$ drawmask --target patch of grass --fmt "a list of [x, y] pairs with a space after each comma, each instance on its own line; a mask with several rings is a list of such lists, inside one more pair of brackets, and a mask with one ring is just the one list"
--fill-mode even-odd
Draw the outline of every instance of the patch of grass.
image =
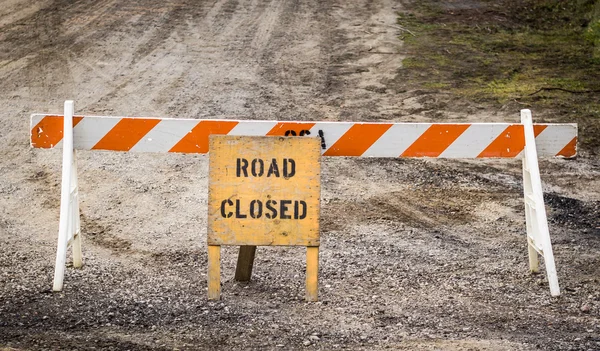
[[409, 57], [405, 59], [404, 59], [402, 63], [403, 67], [406, 68], [423, 68], [427, 67], [427, 64], [422, 60], [415, 58]]
[[449, 84], [441, 82], [426, 82], [422, 85], [426, 88], [433, 89], [444, 89], [449, 87]]
[[594, 58], [597, 63], [600, 62], [600, 1], [596, 1], [595, 5], [592, 11], [591, 10], [590, 22], [585, 33], [585, 37], [587, 41], [591, 43], [594, 47]]
[[[599, 93], [573, 93], [557, 90], [548, 91], [539, 89], [549, 87], [579, 92], [600, 90], [600, 0], [560, 1], [556, 0], [494, 1], [483, 0], [457, 3], [422, 0], [407, 4], [409, 14], [399, 14], [398, 24], [410, 30], [415, 36], [405, 34], [404, 39], [408, 58], [403, 61], [403, 68], [398, 76], [398, 81], [407, 82], [414, 89], [427, 88], [449, 91], [459, 98], [466, 98], [478, 103], [487, 103], [492, 108], [515, 103], [515, 109], [525, 106], [543, 114], [547, 120], [600, 124]], [[593, 152], [600, 152], [600, 142], [587, 142], [596, 138], [582, 138], [582, 146]]]

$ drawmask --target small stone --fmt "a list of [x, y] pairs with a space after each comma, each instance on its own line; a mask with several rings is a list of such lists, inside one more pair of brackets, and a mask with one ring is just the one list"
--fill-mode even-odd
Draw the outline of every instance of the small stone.
[[308, 340], [304, 340], [306, 341], [303, 341], [303, 345], [306, 346], [312, 345], [310, 344], [312, 343]]
[[589, 313], [591, 309], [591, 306], [587, 304], [585, 304], [581, 306], [580, 310], [584, 313]]
[[311, 341], [315, 341], [315, 342], [320, 340], [320, 338], [316, 335], [311, 335], [310, 337], [309, 335], [309, 340]]

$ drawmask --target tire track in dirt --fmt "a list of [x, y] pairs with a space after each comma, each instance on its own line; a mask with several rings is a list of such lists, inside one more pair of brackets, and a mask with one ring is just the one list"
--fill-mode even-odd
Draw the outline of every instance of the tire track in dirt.
[[[63, 50], [72, 48], [79, 42], [93, 42], [98, 39], [91, 35], [100, 35], [106, 29], [106, 25], [112, 25], [107, 19], [119, 19], [107, 15], [117, 0], [101, 0], [93, 2], [73, 2], [61, 0], [57, 0], [43, 7], [39, 7], [37, 11], [25, 17], [6, 26], [0, 34], [0, 46], [8, 44], [12, 49], [0, 51], [9, 54], [14, 60], [37, 53], [40, 49], [47, 50], [46, 54], [58, 54]], [[67, 12], [74, 12], [75, 16], [66, 16]], [[47, 60], [49, 58], [45, 57], [41, 59]], [[94, 28], [91, 32], [88, 28]], [[28, 28], [24, 32], [23, 28]]]
[[22, 19], [30, 16], [41, 8], [45, 7], [49, 2], [50, 0], [40, 3], [40, 1], [31, 1], [27, 4], [23, 4], [23, 1], [17, 0], [11, 0], [7, 1], [3, 1], [3, 6], [0, 10], [0, 29], [3, 30], [6, 25], [16, 22], [20, 21]]

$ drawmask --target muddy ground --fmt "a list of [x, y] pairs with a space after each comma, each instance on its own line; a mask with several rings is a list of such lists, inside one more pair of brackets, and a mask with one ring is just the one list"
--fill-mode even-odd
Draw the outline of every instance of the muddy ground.
[[[86, 152], [78, 153], [85, 266], [81, 269], [67, 268], [64, 292], [51, 293], [59, 210], [60, 150], [31, 150], [28, 139], [30, 113], [61, 113], [63, 100], [74, 99], [77, 114], [102, 115], [345, 121], [519, 121], [519, 104], [504, 107], [451, 97], [441, 89], [419, 89], [402, 74], [402, 60], [408, 56], [402, 40], [407, 34], [396, 22], [408, 5], [400, 1], [223, 0], [63, 1], [4, 0], [0, 9], [0, 350], [190, 350], [219, 349], [578, 350], [600, 350], [600, 161], [591, 149], [582, 149], [577, 160], [546, 159], [540, 163], [562, 296], [551, 298], [545, 273], [529, 275], [519, 160], [458, 161], [436, 160], [327, 158], [323, 160], [320, 276], [319, 303], [304, 303], [304, 248], [258, 248], [253, 280], [247, 284], [233, 281], [237, 248], [222, 250], [222, 301], [207, 302], [206, 249], [207, 156]], [[487, 1], [444, 1], [451, 11], [476, 8], [485, 17]]]

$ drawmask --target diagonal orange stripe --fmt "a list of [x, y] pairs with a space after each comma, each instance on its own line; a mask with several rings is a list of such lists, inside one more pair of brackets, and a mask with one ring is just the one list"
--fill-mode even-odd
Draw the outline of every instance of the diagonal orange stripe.
[[[31, 145], [35, 148], [53, 148], [62, 140], [64, 128], [64, 116], [45, 116], [31, 129]], [[73, 116], [73, 128], [84, 118], [82, 116]]]
[[96, 150], [128, 151], [134, 146], [151, 130], [160, 122], [160, 119], [123, 118], [97, 143], [91, 149]]
[[323, 155], [326, 156], [360, 156], [380, 138], [393, 124], [378, 124], [355, 124], [326, 151]]
[[[491, 157], [500, 158], [514, 158], [524, 149], [525, 141], [523, 125], [511, 125], [504, 130], [493, 142], [476, 157], [479, 158], [487, 158]], [[548, 126], [542, 125], [533, 125], [534, 133], [535, 138]]]
[[270, 136], [286, 136], [286, 131], [289, 136], [296, 136], [305, 135], [306, 132], [303, 133], [303, 131], [308, 131], [316, 124], [311, 122], [306, 123], [298, 122], [279, 122], [265, 135]]
[[534, 133], [534, 137], [536, 137], [543, 131], [547, 128], [547, 125], [533, 125]]
[[402, 157], [437, 157], [449, 147], [464, 131], [470, 127], [470, 124], [433, 124], [412, 144], [399, 156]]
[[569, 158], [575, 157], [577, 153], [577, 137], [574, 137], [561, 151], [556, 154], [556, 156], [560, 156], [564, 157]]
[[207, 153], [209, 150], [209, 136], [213, 134], [227, 135], [239, 122], [235, 121], [220, 121], [202, 120], [173, 147], [168, 152], [193, 153]]

